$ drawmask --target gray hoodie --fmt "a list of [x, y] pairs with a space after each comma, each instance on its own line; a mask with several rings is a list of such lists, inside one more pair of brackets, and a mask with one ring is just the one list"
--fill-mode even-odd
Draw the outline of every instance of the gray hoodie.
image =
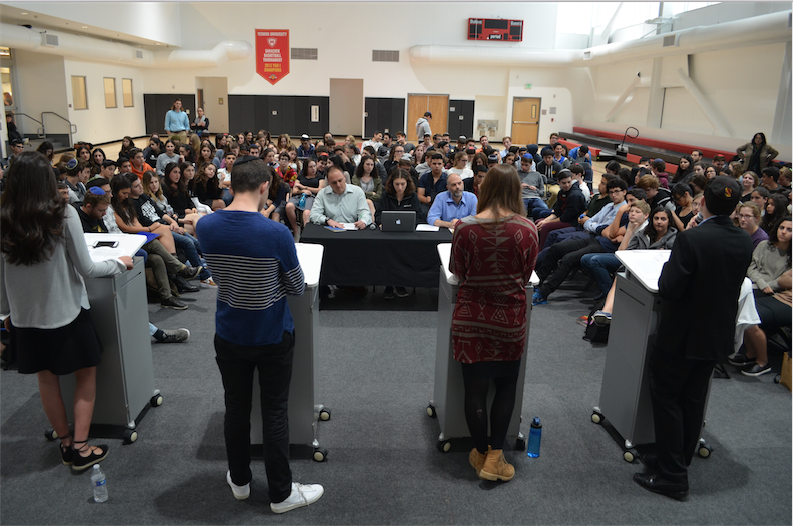
[[432, 134], [429, 122], [425, 117], [420, 117], [416, 124], [416, 129], [418, 140], [421, 141], [423, 140], [424, 134]]

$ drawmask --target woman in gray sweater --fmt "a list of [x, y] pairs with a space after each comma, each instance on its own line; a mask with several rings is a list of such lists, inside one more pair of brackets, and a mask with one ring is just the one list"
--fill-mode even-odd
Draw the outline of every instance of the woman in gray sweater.
[[[18, 352], [18, 372], [25, 374], [37, 373], [41, 399], [46, 415], [61, 441], [60, 450], [63, 463], [81, 471], [104, 459], [108, 453], [107, 446], [89, 446], [87, 442], [96, 393], [96, 367], [100, 362], [101, 346], [88, 313], [89, 306], [83, 278], [115, 275], [133, 267], [132, 258], [126, 257], [93, 263], [87, 249], [80, 219], [75, 209], [61, 200], [47, 159], [38, 152], [25, 152], [17, 158], [8, 173], [0, 208], [0, 314]], [[74, 432], [70, 430], [60, 389], [59, 376], [74, 373], [76, 378], [74, 398]]]

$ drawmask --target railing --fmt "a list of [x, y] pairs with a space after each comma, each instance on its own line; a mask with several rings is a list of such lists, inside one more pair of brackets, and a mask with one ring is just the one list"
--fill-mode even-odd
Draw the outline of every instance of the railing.
[[14, 112], [13, 115], [14, 117], [19, 116], [23, 116], [28, 118], [39, 124], [41, 126], [37, 130], [37, 136], [40, 138], [46, 138], [43, 122], [34, 118], [26, 113], [20, 112]]
[[41, 113], [42, 127], [43, 125], [44, 115], [49, 114], [53, 115], [59, 118], [68, 123], [70, 127], [69, 142], [70, 149], [73, 145], [73, 134], [77, 133], [77, 126], [70, 121], [66, 118], [54, 112], [50, 111], [46, 111]]

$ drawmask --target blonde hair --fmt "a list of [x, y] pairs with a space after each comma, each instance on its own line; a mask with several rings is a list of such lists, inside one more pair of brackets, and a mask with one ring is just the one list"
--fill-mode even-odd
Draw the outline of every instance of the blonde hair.
[[147, 195], [153, 199], [159, 200], [161, 201], [163, 197], [162, 186], [161, 181], [157, 191], [153, 193], [150, 189], [150, 183], [153, 177], [158, 177], [153, 171], [148, 170], [142, 175], [142, 180], [144, 191]]

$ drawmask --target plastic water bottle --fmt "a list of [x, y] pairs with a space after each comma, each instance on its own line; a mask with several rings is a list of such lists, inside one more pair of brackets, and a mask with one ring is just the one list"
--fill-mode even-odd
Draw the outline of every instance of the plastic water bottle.
[[299, 202], [298, 207], [302, 208], [305, 206], [306, 198], [307, 198], [306, 194], [302, 194], [300, 199]]
[[98, 503], [104, 502], [108, 500], [108, 492], [106, 482], [106, 478], [99, 465], [95, 464], [92, 469], [91, 484], [93, 489], [94, 501]]
[[540, 450], [542, 427], [539, 417], [534, 417], [530, 428], [527, 452], [529, 457], [535, 458], [540, 456]]

